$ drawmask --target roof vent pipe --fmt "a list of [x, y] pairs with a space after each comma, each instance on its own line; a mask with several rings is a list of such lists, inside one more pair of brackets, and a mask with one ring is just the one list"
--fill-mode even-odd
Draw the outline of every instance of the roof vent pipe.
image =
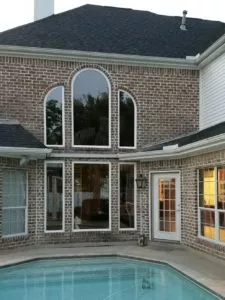
[[180, 28], [181, 30], [186, 31], [187, 30], [186, 25], [186, 17], [188, 12], [186, 11], [188, 10], [184, 10], [183, 13], [182, 22]]
[[50, 16], [54, 14], [54, 0], [34, 0], [34, 21], [36, 21]]

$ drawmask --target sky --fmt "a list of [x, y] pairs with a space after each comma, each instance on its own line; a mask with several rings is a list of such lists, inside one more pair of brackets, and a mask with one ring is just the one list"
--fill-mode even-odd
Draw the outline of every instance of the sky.
[[[159, 14], [174, 15], [181, 16], [183, 10], [188, 10], [188, 17], [194, 17], [213, 20], [217, 20], [225, 22], [225, 0], [83, 0], [55, 0], [55, 13], [62, 12], [88, 3], [91, 4], [131, 8], [135, 9], [151, 11]], [[34, 0], [0, 0], [0, 32], [14, 27], [28, 23], [33, 21], [34, 9]]]

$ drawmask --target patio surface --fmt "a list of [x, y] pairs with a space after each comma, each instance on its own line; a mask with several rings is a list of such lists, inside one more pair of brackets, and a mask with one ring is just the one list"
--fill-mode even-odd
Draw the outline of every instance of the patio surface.
[[132, 243], [115, 243], [108, 245], [105, 243], [96, 244], [60, 245], [52, 245], [44, 246], [41, 248], [22, 248], [11, 250], [4, 250], [0, 251], [0, 266], [2, 266], [32, 259], [51, 257], [87, 256], [92, 255], [96, 256], [101, 255], [118, 255], [165, 262], [204, 285], [218, 294], [225, 298], [225, 261], [213, 257], [176, 244], [154, 243], [146, 247], [139, 247]]

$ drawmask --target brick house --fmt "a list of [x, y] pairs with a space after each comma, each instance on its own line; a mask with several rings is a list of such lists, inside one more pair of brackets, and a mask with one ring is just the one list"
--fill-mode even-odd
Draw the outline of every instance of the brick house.
[[[98, 241], [136, 240], [143, 232], [150, 242], [156, 240], [175, 241], [206, 252], [225, 258], [225, 125], [224, 100], [225, 91], [223, 81], [225, 74], [225, 23], [197, 19], [183, 18], [181, 27], [181, 18], [157, 15], [152, 13], [125, 9], [87, 5], [54, 16], [54, 1], [36, 0], [35, 22], [0, 33], [0, 248], [57, 243], [72, 243]], [[142, 188], [136, 186], [136, 179], [143, 184]]]

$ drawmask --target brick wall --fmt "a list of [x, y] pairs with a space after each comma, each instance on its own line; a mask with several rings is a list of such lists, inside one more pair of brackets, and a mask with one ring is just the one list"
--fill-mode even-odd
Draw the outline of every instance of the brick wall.
[[[181, 243], [198, 250], [204, 252], [217, 256], [225, 260], [225, 245], [216, 244], [212, 241], [208, 241], [198, 238], [198, 208], [197, 185], [197, 171], [199, 168], [220, 166], [225, 166], [225, 150], [223, 151], [214, 152], [184, 159], [166, 161], [158, 161], [142, 164], [141, 169], [142, 169], [142, 173], [148, 176], [150, 171], [170, 171], [179, 170], [181, 173]], [[148, 197], [144, 196], [145, 216], [146, 223], [145, 232], [148, 233], [148, 227], [152, 236], [152, 214], [150, 212], [150, 220], [148, 216], [149, 213], [148, 208], [152, 212], [152, 203], [152, 199], [148, 204]], [[150, 190], [152, 193], [152, 186], [150, 182]], [[151, 239], [155, 239], [153, 235]]]
[[138, 122], [137, 135], [138, 139], [137, 141], [138, 147], [189, 132], [196, 130], [198, 127], [198, 100], [199, 78], [199, 71], [143, 67], [124, 66], [105, 64], [92, 64], [78, 63], [70, 61], [59, 61], [19, 58], [0, 57], [0, 118], [10, 118], [17, 119], [38, 138], [43, 141], [43, 131], [44, 125], [43, 120], [44, 98], [48, 90], [54, 86], [59, 85], [64, 85], [65, 89], [65, 106], [66, 150], [71, 151], [71, 82], [77, 71], [85, 67], [91, 67], [100, 69], [105, 72], [111, 82], [112, 94], [112, 151], [117, 151], [118, 138], [117, 134], [118, 130], [118, 89], [125, 89], [133, 95], [137, 104]]
[[[102, 150], [80, 149], [79, 151], [91, 151], [95, 153], [118, 153], [118, 89], [123, 89], [132, 94], [137, 104], [137, 144], [139, 149], [146, 144], [152, 143], [198, 129], [198, 100], [199, 76], [198, 71], [143, 67], [138, 67], [103, 64], [90, 64], [72, 61], [56, 61], [39, 59], [0, 57], [0, 118], [6, 118], [19, 120], [21, 124], [43, 142], [44, 131], [43, 111], [45, 94], [53, 87], [57, 85], [65, 85], [65, 132], [66, 144], [65, 148], [54, 152], [71, 152], [76, 151], [71, 146], [71, 137], [72, 133], [71, 126], [71, 81], [78, 70], [87, 67], [97, 68], [105, 72], [111, 83], [112, 97], [112, 149]], [[65, 201], [66, 205], [65, 217], [65, 233], [44, 233], [44, 161], [32, 162], [28, 166], [29, 180], [29, 218], [28, 237], [0, 239], [0, 248], [49, 243], [75, 242], [136, 239], [142, 223], [144, 232], [149, 236], [149, 203], [147, 191], [138, 191], [137, 198], [137, 231], [129, 231], [119, 232], [118, 227], [119, 218], [118, 213], [118, 161], [112, 159], [112, 232], [89, 232], [72, 233], [72, 159], [65, 159], [66, 187]], [[8, 160], [1, 158], [0, 163], [0, 178], [4, 167], [18, 168], [18, 160]], [[149, 166], [145, 165], [143, 171], [148, 173]], [[0, 180], [0, 194], [2, 189]], [[167, 166], [172, 166], [169, 162]], [[0, 212], [2, 207], [0, 202]]]

